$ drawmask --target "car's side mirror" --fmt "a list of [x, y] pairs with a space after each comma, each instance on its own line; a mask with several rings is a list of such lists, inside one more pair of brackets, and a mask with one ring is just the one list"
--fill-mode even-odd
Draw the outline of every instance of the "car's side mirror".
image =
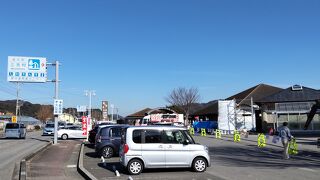
[[183, 143], [183, 145], [188, 145], [189, 143], [186, 139]]

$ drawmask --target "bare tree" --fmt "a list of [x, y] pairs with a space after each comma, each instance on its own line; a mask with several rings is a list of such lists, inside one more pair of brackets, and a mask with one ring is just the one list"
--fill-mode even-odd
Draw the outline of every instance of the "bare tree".
[[53, 117], [53, 107], [50, 105], [41, 105], [39, 110], [36, 114], [37, 118], [43, 122], [44, 122], [48, 119], [52, 119]]
[[200, 96], [197, 88], [192, 88], [188, 89], [183, 87], [178, 87], [180, 88], [175, 89], [166, 97], [166, 101], [172, 105], [173, 106], [175, 106], [179, 108], [183, 111], [185, 116], [185, 120], [184, 124], [187, 125], [188, 125], [189, 114], [193, 104], [198, 102], [200, 100]]

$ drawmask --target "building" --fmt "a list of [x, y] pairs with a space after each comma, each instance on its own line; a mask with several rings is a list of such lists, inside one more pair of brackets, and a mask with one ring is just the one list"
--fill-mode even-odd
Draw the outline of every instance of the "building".
[[[316, 104], [316, 101], [320, 99], [320, 91], [315, 89], [298, 85], [294, 85], [283, 90], [277, 93], [271, 95], [259, 100], [259, 105], [260, 105], [263, 127], [264, 131], [270, 128], [276, 128], [282, 125], [283, 122], [288, 122], [289, 128], [293, 131], [302, 131], [306, 122], [312, 106]], [[313, 118], [308, 130], [320, 131], [320, 112], [317, 112]]]

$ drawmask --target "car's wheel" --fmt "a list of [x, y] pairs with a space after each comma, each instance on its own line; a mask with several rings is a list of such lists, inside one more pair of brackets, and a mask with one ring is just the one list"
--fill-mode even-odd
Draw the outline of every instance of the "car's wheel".
[[101, 152], [101, 155], [105, 158], [109, 158], [113, 157], [114, 153], [114, 152], [113, 148], [109, 146], [105, 146], [105, 148], [104, 146]]
[[61, 139], [66, 140], [68, 139], [68, 135], [67, 134], [63, 134], [61, 137]]
[[192, 164], [192, 167], [195, 172], [203, 172], [205, 171], [207, 167], [207, 163], [205, 159], [201, 157], [196, 157], [198, 158], [195, 158]]
[[129, 173], [129, 174], [133, 175], [137, 175], [141, 173], [143, 169], [143, 165], [142, 161], [141, 161], [137, 159], [134, 159], [130, 161], [129, 162], [127, 166], [127, 169]]

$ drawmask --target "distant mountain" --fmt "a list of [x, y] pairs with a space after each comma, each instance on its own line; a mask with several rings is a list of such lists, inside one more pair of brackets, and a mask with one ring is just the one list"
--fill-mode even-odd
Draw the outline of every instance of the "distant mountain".
[[[40, 104], [33, 104], [27, 101], [19, 101], [20, 109], [21, 112], [19, 113], [23, 116], [27, 116], [36, 117], [36, 114], [39, 110], [41, 106]], [[0, 112], [2, 112], [8, 114], [15, 114], [16, 110], [16, 100], [8, 100], [4, 101], [0, 101]]]

